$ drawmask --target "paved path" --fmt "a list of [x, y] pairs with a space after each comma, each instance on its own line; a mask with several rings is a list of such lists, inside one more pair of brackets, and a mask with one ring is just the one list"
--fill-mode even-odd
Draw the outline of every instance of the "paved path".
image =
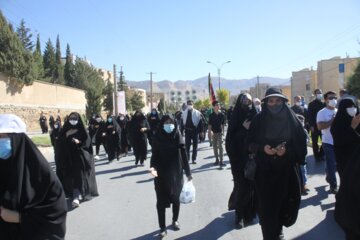
[[[134, 167], [134, 157], [131, 155], [111, 164], [107, 163], [106, 155], [102, 155], [100, 160], [96, 161], [96, 169], [97, 179], [100, 196], [88, 202], [83, 203], [80, 207], [69, 212], [67, 222], [67, 240], [90, 240], [117, 239], [121, 240], [134, 239], [138, 240], [157, 239], [158, 227], [156, 209], [156, 198], [154, 188], [153, 179], [148, 172], [149, 158], [146, 162], [145, 167]], [[181, 225], [181, 230], [176, 232], [168, 228], [168, 236], [164, 239], [175, 239], [202, 240], [223, 239], [262, 240], [260, 227], [258, 223], [240, 230], [234, 229], [234, 212], [227, 211], [227, 203], [233, 184], [229, 163], [225, 169], [221, 170], [213, 166], [214, 159], [212, 149], [207, 146], [210, 145], [206, 142], [199, 144], [198, 164], [191, 165], [196, 191], [196, 203], [181, 206], [179, 221]], [[335, 195], [328, 194], [328, 187], [324, 179], [324, 162], [315, 163], [309, 147], [308, 166], [310, 192], [308, 196], [303, 197], [298, 219], [295, 225], [289, 228], [284, 228], [286, 239], [309, 240], [339, 240], [344, 239], [343, 233], [333, 219]], [[51, 148], [39, 148], [53, 166], [53, 152]], [[171, 210], [167, 208], [167, 224], [171, 223]], [[224, 162], [228, 163], [227, 155]]]

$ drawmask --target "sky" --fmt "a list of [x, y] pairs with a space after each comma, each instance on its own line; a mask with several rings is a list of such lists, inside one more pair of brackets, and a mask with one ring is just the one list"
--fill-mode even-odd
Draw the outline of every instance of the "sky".
[[88, 60], [96, 67], [112, 70], [115, 63], [118, 69], [122, 66], [126, 79], [134, 81], [148, 80], [152, 71], [154, 81], [168, 80], [172, 81], [183, 80], [192, 80], [206, 76], [210, 72], [213, 77], [218, 75], [217, 69], [221, 66], [221, 77], [228, 79], [246, 79], [261, 76], [289, 78], [293, 72], [312, 67], [316, 69], [318, 61], [338, 56], [360, 57], [360, 0], [304, 0], [300, 1], [290, 0], [255, 0], [251, 1], [237, 0], [115, 0], [64, 0], [60, 1], [38, 0], [0, 0], [0, 9], [10, 23], [17, 27], [22, 19], [35, 35], [39, 33], [43, 50], [47, 39], [51, 39], [54, 45], [59, 33], [62, 53], [64, 56], [67, 42], [73, 54]]

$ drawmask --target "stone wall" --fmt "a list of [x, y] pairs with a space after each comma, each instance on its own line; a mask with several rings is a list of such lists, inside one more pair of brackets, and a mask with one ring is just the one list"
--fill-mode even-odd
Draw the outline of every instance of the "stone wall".
[[43, 111], [48, 120], [51, 114], [55, 116], [59, 114], [62, 119], [71, 112], [78, 112], [81, 114], [85, 115], [85, 109], [86, 103], [85, 92], [82, 90], [54, 84], [36, 81], [30, 86], [24, 86], [21, 88], [17, 86], [4, 74], [0, 73], [0, 113], [12, 113], [22, 118], [26, 122], [28, 132], [40, 132], [39, 120], [40, 114]]

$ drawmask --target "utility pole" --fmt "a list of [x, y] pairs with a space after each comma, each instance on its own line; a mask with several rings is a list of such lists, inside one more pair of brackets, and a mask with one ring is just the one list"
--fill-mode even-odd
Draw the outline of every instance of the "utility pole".
[[257, 98], [260, 98], [260, 92], [259, 94], [260, 90], [259, 92], [260, 88], [259, 83], [259, 76], [257, 76], [257, 89], [256, 87], [257, 91]]
[[118, 114], [117, 99], [117, 90], [116, 75], [116, 66], [114, 63], [113, 67], [114, 83], [114, 109], [115, 107], [114, 111], [116, 117]]
[[157, 73], [151, 72], [146, 74], [150, 74], [150, 100], [151, 108], [150, 110], [154, 109], [153, 108], [153, 90], [152, 75]]

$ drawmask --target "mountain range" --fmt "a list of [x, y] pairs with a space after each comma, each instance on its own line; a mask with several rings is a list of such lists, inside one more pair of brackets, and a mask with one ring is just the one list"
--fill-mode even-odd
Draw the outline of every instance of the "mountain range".
[[[179, 91], [184, 92], [187, 90], [196, 90], [198, 97], [207, 96], [208, 94], [208, 76], [206, 76], [193, 80], [179, 80], [174, 82], [169, 80], [157, 81], [158, 82], [153, 81], [153, 93], [160, 92], [168, 94], [172, 91], [176, 92]], [[254, 87], [257, 82], [257, 78], [256, 77], [249, 79], [229, 79], [221, 78], [220, 80], [221, 88], [224, 88], [230, 90], [230, 95], [235, 95], [239, 94], [243, 90], [248, 90], [252, 87]], [[259, 83], [267, 83], [273, 86], [278, 85], [290, 85], [290, 78], [261, 77], [259, 78]], [[150, 79], [145, 81], [127, 81], [128, 86], [134, 88], [138, 88], [146, 90], [147, 92], [150, 91]], [[212, 77], [212, 82], [215, 92], [218, 88], [218, 77]]]

